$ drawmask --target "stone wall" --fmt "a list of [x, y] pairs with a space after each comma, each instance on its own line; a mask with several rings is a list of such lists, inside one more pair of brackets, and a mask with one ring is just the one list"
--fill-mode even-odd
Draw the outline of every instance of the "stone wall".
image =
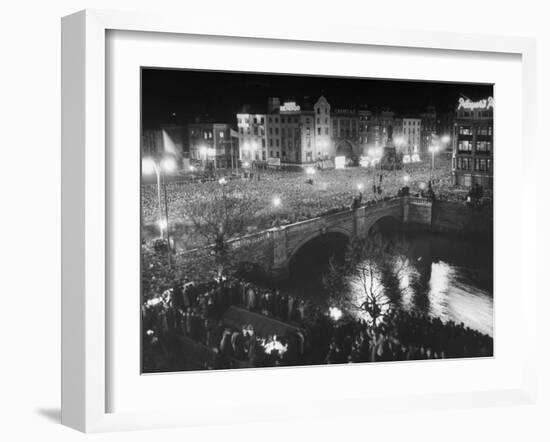
[[432, 216], [432, 230], [440, 232], [464, 235], [470, 235], [483, 236], [492, 235], [493, 229], [493, 209], [492, 205], [479, 208], [470, 207], [463, 203], [456, 203], [437, 201], [433, 203]]

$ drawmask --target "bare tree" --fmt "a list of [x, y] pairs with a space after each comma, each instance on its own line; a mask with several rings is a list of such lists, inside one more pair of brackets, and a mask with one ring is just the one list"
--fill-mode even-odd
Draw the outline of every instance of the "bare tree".
[[213, 258], [213, 266], [216, 270], [218, 276], [224, 275], [233, 267], [238, 264], [237, 250], [230, 245], [230, 240], [244, 234], [256, 212], [252, 199], [243, 193], [227, 191], [227, 183], [222, 179], [219, 187], [214, 188], [208, 198], [202, 198], [189, 205], [184, 206], [182, 215], [192, 222], [195, 232], [203, 238], [206, 246], [204, 251], [201, 255], [203, 259]]
[[342, 263], [333, 258], [329, 262], [329, 270], [324, 278], [324, 284], [331, 294], [332, 302], [346, 311], [367, 313], [374, 326], [393, 302], [392, 295], [388, 290], [390, 285], [393, 292], [402, 290], [398, 282], [404, 267], [404, 261], [398, 258], [403, 245], [386, 239], [381, 235], [377, 234], [366, 239], [354, 239], [349, 245]]

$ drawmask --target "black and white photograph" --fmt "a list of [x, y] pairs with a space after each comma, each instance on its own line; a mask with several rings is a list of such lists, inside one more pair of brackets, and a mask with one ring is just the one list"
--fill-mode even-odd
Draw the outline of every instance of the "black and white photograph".
[[141, 147], [141, 260], [141, 291], [139, 297], [141, 320], [141, 373], [155, 373], [361, 363], [380, 363], [493, 357], [494, 319], [493, 274], [493, 176], [494, 164], [493, 115], [495, 104], [493, 84], [483, 84], [267, 73], [141, 68]]

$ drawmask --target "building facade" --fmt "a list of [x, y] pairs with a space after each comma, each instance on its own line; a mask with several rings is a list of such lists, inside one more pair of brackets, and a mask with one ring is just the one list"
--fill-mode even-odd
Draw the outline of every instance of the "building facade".
[[238, 153], [238, 141], [230, 125], [225, 123], [194, 123], [188, 125], [189, 151], [189, 156], [192, 161], [199, 162], [205, 165], [211, 165], [216, 168], [223, 167], [231, 167], [236, 164]]
[[421, 126], [422, 120], [419, 118], [402, 118], [400, 121], [400, 127], [399, 134], [400, 142], [396, 143], [396, 150], [401, 153], [412, 156], [420, 154], [421, 134]]
[[[290, 101], [282, 102], [278, 97], [269, 97], [265, 113], [240, 113], [236, 115], [239, 135], [239, 158], [243, 161], [258, 161], [270, 164], [309, 164], [322, 160], [328, 160], [343, 155], [348, 159], [357, 160], [367, 155], [371, 147], [400, 147], [403, 153], [418, 153], [421, 145], [422, 118], [396, 118], [394, 112], [387, 110], [378, 111], [334, 108], [324, 96], [320, 96], [312, 105]], [[430, 116], [430, 133], [435, 130], [435, 116]], [[395, 137], [402, 139], [402, 145], [394, 146]]]
[[477, 101], [461, 98], [457, 107], [452, 140], [453, 145], [452, 164], [452, 176], [455, 184], [468, 187], [478, 185], [491, 188], [493, 184], [493, 170], [494, 166], [493, 159], [494, 148], [493, 141], [493, 116], [494, 102], [492, 97]]
[[237, 116], [238, 140], [239, 150], [239, 159], [244, 162], [253, 161], [266, 161], [268, 154], [267, 149], [266, 126], [266, 114], [239, 113]]

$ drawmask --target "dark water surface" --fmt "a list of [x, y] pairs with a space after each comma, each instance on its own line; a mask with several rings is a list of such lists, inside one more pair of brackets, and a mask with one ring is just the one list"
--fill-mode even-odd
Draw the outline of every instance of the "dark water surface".
[[[405, 245], [396, 257], [400, 263], [399, 290], [383, 287], [384, 293], [394, 301], [395, 306], [408, 311], [416, 310], [447, 321], [451, 320], [486, 334], [493, 336], [493, 251], [492, 242], [475, 239], [470, 239], [429, 232], [407, 232], [398, 234]], [[322, 274], [326, 273], [328, 256], [336, 251], [342, 253], [343, 246], [335, 241], [332, 245], [325, 242], [310, 245], [307, 249], [302, 250], [291, 271], [291, 279], [284, 284], [287, 290], [299, 297], [304, 297], [329, 309], [329, 295], [322, 283]], [[362, 292], [356, 289], [358, 298]]]

